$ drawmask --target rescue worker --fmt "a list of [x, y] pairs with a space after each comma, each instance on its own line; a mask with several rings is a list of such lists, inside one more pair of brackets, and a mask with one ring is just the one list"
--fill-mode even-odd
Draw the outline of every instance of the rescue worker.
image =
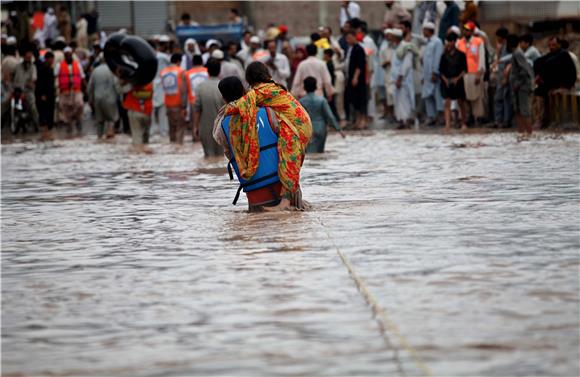
[[153, 110], [153, 82], [139, 86], [131, 84], [125, 84], [122, 89], [123, 93], [126, 93], [123, 102], [123, 107], [127, 110], [130, 124], [132, 139], [132, 145], [136, 152], [151, 153], [151, 150], [146, 147], [149, 141], [149, 130], [151, 123], [151, 118]]
[[166, 109], [169, 126], [169, 132], [170, 142], [179, 144], [183, 144], [184, 133], [185, 129], [185, 119], [188, 105], [187, 96], [187, 85], [183, 69], [179, 66], [181, 62], [181, 54], [172, 54], [170, 61], [170, 65], [162, 70], [160, 75], [164, 93], [164, 102]]
[[82, 89], [85, 84], [85, 74], [82, 67], [79, 62], [73, 59], [73, 53], [72, 48], [67, 47], [63, 50], [64, 58], [55, 68], [55, 76], [58, 81], [58, 87], [59, 93], [58, 97], [59, 105], [58, 103], [59, 120], [64, 123], [69, 133], [73, 133], [73, 123], [80, 134], [82, 127], [81, 123], [84, 103]]
[[470, 108], [474, 121], [474, 126], [478, 127], [478, 118], [482, 118], [485, 114], [484, 101], [484, 87], [483, 78], [485, 71], [485, 43], [481, 38], [473, 35], [476, 27], [474, 22], [468, 20], [463, 27], [465, 36], [458, 41], [457, 46], [458, 50], [466, 54], [468, 71], [464, 78], [465, 84], [466, 102]]

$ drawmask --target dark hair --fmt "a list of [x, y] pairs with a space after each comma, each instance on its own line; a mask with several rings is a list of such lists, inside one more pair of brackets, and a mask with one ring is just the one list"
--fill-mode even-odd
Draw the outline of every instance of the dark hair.
[[181, 54], [177, 53], [175, 53], [171, 55], [170, 62], [174, 64], [177, 64], [181, 62], [181, 58], [182, 58]]
[[243, 32], [243, 36], [247, 35], [248, 34], [252, 35], [252, 32], [248, 30], [246, 30]]
[[366, 21], [362, 21], [359, 27], [360, 27], [363, 33], [366, 34], [368, 33], [368, 25]]
[[310, 93], [316, 91], [317, 86], [317, 82], [316, 78], [310, 76], [306, 78], [305, 78], [303, 82], [305, 91], [308, 93]]
[[446, 37], [446, 41], [454, 42], [457, 41], [458, 37], [455, 33], [449, 33]]
[[352, 35], [356, 37], [356, 33], [355, 31], [351, 29], [351, 31], [350, 29], [347, 33], [346, 31], [345, 37], [347, 35]]
[[330, 48], [324, 50], [324, 54], [330, 56], [331, 58], [334, 54], [334, 51]]
[[531, 45], [533, 44], [533, 36], [530, 34], [525, 34], [520, 37], [520, 41], [526, 42], [527, 43]]
[[221, 69], [221, 63], [218, 59], [211, 58], [206, 62], [206, 67], [208, 71], [208, 75], [211, 77], [215, 77], [219, 76]]
[[54, 54], [50, 51], [49, 51], [45, 53], [44, 57], [45, 61], [47, 59], [54, 58]]
[[272, 39], [264, 41], [264, 48], [267, 49], [269, 44], [272, 42], [276, 43], [276, 40]]
[[264, 63], [257, 61], [251, 63], [247, 66], [245, 76], [246, 76], [246, 80], [251, 87], [256, 84], [270, 82], [272, 79], [267, 67]]
[[332, 28], [329, 26], [324, 26], [324, 28], [328, 29], [330, 35], [332, 35]]
[[315, 56], [317, 53], [317, 46], [313, 44], [310, 44], [306, 46], [307, 55], [310, 56]]
[[196, 65], [201, 65], [203, 64], [203, 60], [201, 55], [194, 55], [192, 58], [192, 64], [198, 66]]
[[321, 37], [319, 33], [312, 33], [310, 36], [311, 41], [314, 42], [315, 42], [321, 39]]
[[565, 39], [559, 39], [560, 47], [565, 50], [568, 50], [569, 46], [569, 41]]
[[243, 85], [241, 81], [238, 77], [234, 76], [230, 76], [221, 80], [218, 85], [218, 88], [223, 97], [227, 102], [231, 102], [240, 99], [244, 94], [244, 89]]
[[240, 15], [239, 10], [236, 8], [232, 8], [231, 7], [230, 12], [233, 13], [238, 16]]
[[349, 20], [352, 28], [355, 29], [359, 27], [363, 21], [361, 19], [357, 18], [353, 18]]
[[182, 13], [181, 18], [181, 20], [190, 20], [191, 18], [190, 14], [188, 13]]
[[505, 39], [507, 38], [509, 33], [507, 29], [503, 27], [502, 27], [498, 29], [497, 28], [495, 35], [498, 37]]
[[406, 28], [409, 29], [413, 28], [412, 27], [411, 22], [407, 20], [403, 20], [400, 24]]
[[515, 49], [517, 48], [519, 43], [519, 38], [516, 36], [518, 35], [510, 34], [506, 36], [507, 41], [507, 45], [509, 49]]

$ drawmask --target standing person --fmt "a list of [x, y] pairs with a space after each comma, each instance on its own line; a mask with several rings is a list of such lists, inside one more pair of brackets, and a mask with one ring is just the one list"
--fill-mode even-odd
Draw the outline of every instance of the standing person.
[[448, 32], [450, 27], [459, 25], [459, 21], [460, 9], [454, 0], [449, 0], [444, 2], [446, 7], [439, 24], [439, 37], [443, 44], [446, 40], [446, 36]]
[[367, 125], [367, 116], [366, 118], [367, 104], [366, 77], [366, 57], [364, 49], [357, 41], [355, 30], [350, 30], [346, 35], [346, 40], [349, 46], [347, 51], [345, 60], [347, 76], [346, 78], [345, 99], [345, 110], [347, 118], [351, 118], [351, 106], [355, 112], [355, 123], [354, 127], [357, 129], [364, 129]]
[[292, 94], [298, 98], [303, 97], [306, 93], [303, 87], [303, 80], [307, 77], [311, 76], [316, 78], [318, 86], [316, 92], [317, 95], [322, 95], [326, 93], [327, 98], [331, 99], [334, 93], [331, 81], [331, 78], [325, 63], [316, 58], [317, 48], [314, 44], [309, 44], [306, 48], [308, 58], [299, 63], [292, 85]]
[[41, 140], [46, 141], [53, 139], [52, 131], [54, 126], [54, 119], [56, 92], [54, 69], [54, 54], [49, 50], [44, 56], [44, 62], [40, 62], [37, 66], [37, 74], [36, 97], [39, 116], [39, 123], [42, 133]]
[[507, 51], [512, 54], [511, 63], [511, 67], [509, 71], [509, 85], [512, 92], [513, 108], [518, 129], [518, 132], [530, 135], [532, 132], [531, 109], [531, 103], [533, 76], [533, 69], [527, 60], [523, 51], [518, 47], [519, 41], [517, 35], [507, 35]]
[[503, 61], [502, 58], [509, 54], [506, 43], [508, 34], [508, 30], [505, 28], [500, 28], [496, 30], [496, 61], [494, 64], [497, 69], [496, 84], [496, 89], [494, 98], [495, 112], [495, 127], [501, 128], [510, 126], [512, 115], [511, 91], [508, 78], [504, 73], [506, 67], [509, 63], [509, 60]]
[[213, 52], [220, 49], [221, 47], [221, 42], [215, 39], [208, 39], [210, 40], [206, 41], [205, 47], [206, 51], [202, 54], [202, 58], [205, 65], [209, 59], [210, 59]]
[[164, 96], [164, 102], [166, 109], [169, 126], [169, 134], [170, 142], [182, 145], [184, 137], [186, 112], [188, 103], [187, 98], [187, 84], [185, 80], [184, 72], [179, 65], [181, 61], [181, 54], [172, 54], [170, 61], [170, 65], [165, 68], [161, 71], [161, 81], [163, 86]]
[[437, 15], [437, 2], [430, 0], [421, 0], [418, 5], [416, 5], [413, 12], [412, 29], [413, 33], [420, 34], [422, 30], [422, 25], [428, 22], [435, 24], [436, 19]]
[[385, 118], [388, 122], [392, 122], [394, 112], [393, 108], [394, 102], [393, 96], [394, 94], [395, 84], [391, 79], [391, 73], [392, 61], [394, 53], [393, 41], [393, 29], [388, 28], [384, 30], [385, 42], [381, 47], [379, 54], [379, 62], [384, 71], [385, 89], [384, 114]]
[[80, 15], [77, 20], [76, 25], [75, 23], [76, 31], [76, 41], [78, 46], [82, 48], [87, 48], [89, 47], [88, 38], [88, 23], [85, 17], [85, 15]]
[[193, 130], [194, 140], [200, 140], [203, 147], [205, 157], [220, 156], [223, 152], [223, 148], [217, 144], [213, 137], [213, 126], [219, 110], [225, 103], [219, 90], [218, 85], [221, 66], [218, 60], [210, 59], [206, 65], [209, 79], [199, 84], [196, 88], [196, 98], [193, 110]]
[[131, 130], [132, 142], [132, 148], [137, 152], [152, 153], [146, 146], [149, 141], [149, 130], [151, 123], [151, 118], [153, 110], [153, 85], [151, 82], [144, 85], [134, 85], [126, 83], [122, 83], [122, 92], [125, 93], [123, 102], [123, 106], [127, 111]]
[[93, 110], [97, 127], [97, 138], [101, 141], [105, 136], [105, 132], [107, 138], [114, 138], [114, 124], [119, 118], [119, 113], [117, 103], [120, 90], [119, 84], [107, 64], [103, 64], [98, 65], [93, 71], [90, 77], [87, 90], [89, 104]]
[[344, 139], [345, 135], [340, 128], [336, 119], [333, 114], [327, 101], [324, 97], [315, 95], [317, 85], [315, 77], [307, 77], [304, 81], [304, 85], [307, 95], [303, 97], [299, 100], [300, 104], [306, 109], [310, 117], [312, 125], [313, 133], [305, 153], [323, 153], [325, 148], [325, 144], [327, 136], [327, 125], [331, 124]]
[[269, 53], [269, 54], [259, 60], [267, 66], [273, 80], [277, 83], [287, 87], [287, 80], [290, 76], [290, 65], [287, 57], [281, 53], [277, 52], [277, 47], [276, 40], [270, 40], [266, 42], [266, 47]]
[[485, 117], [484, 98], [484, 91], [483, 78], [485, 71], [485, 47], [482, 39], [473, 35], [476, 26], [472, 21], [468, 21], [464, 26], [464, 37], [459, 40], [457, 45], [458, 49], [466, 55], [468, 70], [464, 80], [465, 84], [466, 100], [470, 108], [474, 121], [474, 126], [478, 127], [478, 118]]
[[73, 59], [73, 52], [70, 47], [66, 47], [63, 51], [64, 55], [64, 60], [60, 64], [55, 66], [55, 76], [57, 77], [59, 94], [58, 98], [59, 104], [59, 120], [64, 123], [67, 128], [68, 133], [73, 133], [73, 122], [79, 134], [83, 128], [81, 123], [84, 103], [82, 89], [85, 84], [85, 74], [79, 62]]
[[192, 68], [193, 64], [192, 60], [194, 55], [201, 55], [201, 52], [197, 43], [195, 39], [189, 38], [185, 41], [184, 48], [184, 53], [182, 58], [181, 67], [184, 71], [186, 71]]
[[60, 6], [57, 17], [58, 24], [58, 28], [60, 33], [60, 35], [64, 37], [67, 44], [72, 41], [72, 25], [71, 18], [65, 6]]
[[[289, 83], [293, 83], [296, 72], [298, 67], [300, 63], [306, 59], [307, 55], [306, 49], [302, 46], [298, 46], [295, 51], [290, 63], [291, 74], [290, 78]], [[291, 87], [288, 89], [292, 89]]]
[[541, 55], [537, 48], [533, 44], [533, 36], [530, 34], [526, 34], [521, 36], [519, 46], [523, 51], [526, 58], [533, 68], [534, 63]]
[[360, 17], [360, 6], [356, 2], [352, 1], [343, 1], [340, 10], [340, 19], [339, 19], [341, 27], [348, 21], [352, 19]]
[[33, 55], [32, 46], [24, 46], [22, 53], [22, 61], [15, 66], [14, 72], [13, 85], [14, 89], [18, 88], [22, 90], [23, 96], [31, 116], [33, 125], [37, 130], [38, 126], [38, 112], [36, 107], [35, 88], [37, 77], [37, 71], [36, 66], [32, 63]]
[[446, 37], [445, 51], [441, 58], [439, 68], [439, 72], [441, 80], [441, 91], [442, 95], [445, 100], [445, 129], [447, 132], [451, 130], [451, 107], [452, 101], [457, 101], [461, 113], [462, 123], [462, 130], [467, 129], [466, 121], [465, 102], [465, 91], [463, 78], [467, 72], [467, 59], [464, 53], [460, 51], [456, 48], [457, 35], [454, 33], [449, 33]]
[[368, 27], [366, 22], [362, 21], [357, 29], [359, 33], [359, 38], [362, 36], [361, 44], [365, 51], [366, 56], [367, 84], [368, 101], [367, 106], [367, 116], [368, 118], [367, 123], [376, 117], [376, 107], [375, 100], [376, 96], [375, 85], [375, 73], [376, 57], [378, 52], [378, 48], [375, 42], [368, 34]]
[[[42, 35], [43, 33], [43, 40], [45, 41], [49, 40], [54, 41], [59, 34], [58, 27], [58, 21], [53, 8], [48, 8], [44, 16], [43, 30]], [[40, 46], [44, 48], [44, 45]]]
[[150, 128], [151, 135], [157, 131], [162, 138], [166, 137], [168, 133], [168, 126], [167, 113], [164, 101], [164, 95], [161, 77], [161, 71], [170, 64], [170, 57], [168, 54], [168, 47], [169, 38], [166, 36], [159, 36], [157, 39], [157, 50], [156, 54], [157, 62], [157, 72], [153, 82], [153, 109], [152, 124]]
[[192, 61], [192, 68], [185, 72], [185, 77], [187, 84], [187, 89], [189, 106], [188, 107], [191, 123], [193, 120], [193, 107], [195, 103], [197, 86], [201, 83], [209, 79], [209, 74], [208, 76], [207, 69], [203, 65], [203, 61], [201, 55], [194, 55]]
[[438, 123], [439, 113], [443, 111], [443, 100], [440, 92], [439, 65], [441, 60], [441, 56], [443, 52], [443, 45], [441, 41], [435, 34], [435, 23], [428, 22], [423, 25], [423, 35], [428, 40], [423, 52], [422, 91], [422, 97], [425, 103], [427, 118], [427, 125], [431, 126]]
[[19, 61], [17, 57], [17, 50], [16, 45], [17, 41], [14, 36], [9, 36], [6, 40], [6, 45], [2, 45], [2, 62], [1, 67], [2, 77], [9, 82], [11, 82], [13, 78], [15, 68]]
[[219, 79], [222, 79], [226, 77], [235, 76], [243, 80], [244, 75], [244, 71], [240, 67], [234, 63], [225, 59], [225, 55], [223, 51], [218, 49], [213, 51], [210, 58], [220, 62], [221, 66]]
[[415, 94], [413, 74], [413, 62], [414, 54], [408, 43], [402, 43], [403, 37], [403, 32], [399, 29], [394, 29], [393, 32], [394, 43], [396, 47], [394, 56], [392, 61], [391, 76], [391, 80], [395, 82], [394, 99], [394, 103], [395, 115], [399, 125], [396, 129], [402, 129], [411, 126], [415, 104]]

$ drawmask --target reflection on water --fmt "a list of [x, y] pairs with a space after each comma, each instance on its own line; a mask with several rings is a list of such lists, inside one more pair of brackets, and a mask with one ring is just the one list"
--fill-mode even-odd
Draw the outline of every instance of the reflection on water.
[[413, 357], [392, 337], [386, 343], [370, 310], [337, 255], [337, 248], [346, 255], [374, 297], [435, 375], [578, 375], [579, 281], [579, 135], [568, 135], [556, 140], [542, 135], [522, 144], [511, 134], [451, 136], [370, 132], [342, 140], [331, 135], [328, 154], [309, 156], [303, 173], [304, 196], [315, 207], [311, 212], [247, 214], [243, 204], [230, 206], [236, 187], [228, 178], [222, 160], [203, 161], [200, 146], [190, 146], [179, 152], [166, 145], [154, 144], [155, 155], [145, 156], [127, 154], [127, 144], [94, 144], [87, 140], [61, 141], [46, 145], [18, 144], [2, 145], [2, 372], [7, 375], [235, 375], [258, 376], [418, 375]]

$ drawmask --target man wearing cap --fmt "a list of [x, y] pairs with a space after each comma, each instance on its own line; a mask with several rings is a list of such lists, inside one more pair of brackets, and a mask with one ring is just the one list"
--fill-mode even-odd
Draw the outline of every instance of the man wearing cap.
[[211, 55], [211, 59], [214, 59], [220, 62], [221, 66], [219, 78], [220, 80], [227, 77], [234, 76], [239, 78], [243, 83], [244, 79], [244, 73], [235, 63], [225, 60], [225, 55], [223, 51], [219, 49], [215, 49]]
[[261, 49], [260, 38], [257, 36], [252, 36], [250, 39], [250, 45], [248, 49], [243, 50], [238, 53], [238, 57], [244, 62], [245, 68], [251, 63], [263, 57], [268, 55], [268, 52]]
[[431, 22], [427, 22], [423, 24], [423, 35], [426, 39], [427, 43], [424, 48], [423, 55], [422, 78], [422, 87], [421, 96], [424, 101], [427, 115], [427, 125], [431, 126], [436, 124], [439, 113], [443, 111], [443, 100], [440, 93], [439, 76], [439, 65], [443, 51], [443, 45], [440, 39], [434, 35], [435, 31], [435, 24]]
[[82, 89], [85, 84], [85, 74], [81, 64], [77, 61], [73, 59], [73, 53], [72, 48], [67, 46], [63, 51], [64, 55], [64, 60], [55, 65], [55, 75], [58, 85], [59, 97], [58, 95], [59, 118], [66, 126], [69, 133], [72, 133], [73, 129], [73, 122], [78, 132], [80, 132], [82, 127], [81, 122], [84, 103]]
[[464, 33], [464, 37], [459, 40], [457, 44], [457, 49], [466, 54], [468, 70], [465, 76], [465, 85], [466, 101], [470, 108], [474, 121], [474, 126], [478, 127], [478, 118], [485, 117], [484, 98], [484, 87], [483, 78], [485, 71], [485, 50], [484, 41], [479, 37], [473, 35], [476, 27], [475, 22], [469, 21], [463, 25]]
[[10, 36], [6, 38], [6, 46], [2, 46], [2, 62], [1, 69], [3, 78], [10, 82], [12, 81], [14, 70], [19, 61], [16, 55], [16, 45], [17, 41], [14, 36]]
[[386, 93], [385, 99], [384, 116], [388, 121], [392, 120], [394, 100], [393, 97], [395, 87], [395, 83], [391, 79], [391, 73], [392, 60], [394, 52], [393, 43], [393, 29], [388, 28], [384, 30], [385, 39], [384, 44], [382, 44], [379, 56], [379, 61], [382, 68], [383, 68]]
[[205, 46], [206, 52], [202, 54], [203, 63], [206, 64], [209, 59], [214, 51], [220, 48], [221, 48], [221, 44], [218, 40], [214, 39], [210, 39], [206, 42]]
[[170, 57], [167, 52], [168, 51], [169, 37], [165, 35], [156, 36], [157, 53], [156, 51], [157, 65], [157, 72], [153, 82], [153, 97], [152, 101], [153, 107], [153, 115], [151, 118], [152, 123], [150, 129], [151, 135], [157, 130], [162, 138], [168, 135], [168, 125], [167, 114], [164, 99], [164, 93], [161, 78], [161, 71], [170, 64]]
[[276, 52], [276, 40], [270, 40], [266, 42], [266, 46], [269, 54], [264, 56], [259, 60], [267, 66], [270, 74], [273, 80], [277, 83], [287, 87], [287, 80], [290, 76], [291, 73], [288, 58], [284, 55], [280, 53]]
[[396, 51], [392, 59], [391, 80], [395, 82], [394, 101], [395, 116], [399, 124], [398, 129], [402, 129], [410, 126], [415, 108], [415, 94], [413, 72], [413, 62], [414, 54], [411, 48], [406, 47], [408, 44], [402, 43], [403, 37], [403, 32], [399, 29], [393, 29], [393, 37]]

